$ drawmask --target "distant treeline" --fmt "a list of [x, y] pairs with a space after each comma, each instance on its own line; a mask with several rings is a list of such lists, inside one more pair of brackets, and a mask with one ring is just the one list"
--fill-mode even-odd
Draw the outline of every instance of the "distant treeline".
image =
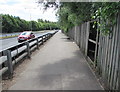
[[46, 20], [38, 19], [38, 21], [27, 21], [18, 17], [12, 16], [8, 14], [0, 14], [1, 17], [2, 15], [2, 32], [5, 33], [20, 32], [27, 30], [27, 31], [30, 30], [34, 31], [49, 30], [58, 29], [57, 23], [55, 22], [51, 22]]

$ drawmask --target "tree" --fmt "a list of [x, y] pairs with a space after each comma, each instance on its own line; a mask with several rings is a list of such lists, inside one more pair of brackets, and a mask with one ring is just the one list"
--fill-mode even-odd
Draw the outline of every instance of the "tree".
[[55, 2], [46, 2], [48, 3], [43, 3], [45, 8], [45, 9], [50, 7], [54, 7], [58, 8], [58, 11], [56, 15], [58, 16], [59, 20], [59, 24], [61, 29], [65, 30], [63, 31], [67, 31], [67, 30], [72, 28], [73, 26], [78, 25], [85, 22], [92, 20], [96, 20], [96, 19], [98, 20], [99, 18], [100, 22], [99, 21], [97, 22], [99, 26], [101, 31], [105, 34], [109, 33], [112, 26], [114, 26], [116, 22], [116, 18], [115, 20], [117, 14], [118, 14], [119, 11], [120, 13], [120, 2], [98, 2], [100, 3], [96, 2], [66, 2], [68, 3], [64, 2], [57, 3]]
[[55, 22], [51, 22], [46, 20], [38, 19], [38, 22], [34, 21], [27, 21], [23, 19], [18, 18], [20, 17], [11, 16], [7, 14], [0, 14], [1, 17], [2, 15], [2, 32], [5, 33], [17, 32], [21, 32], [27, 30], [31, 30], [32, 27], [32, 31], [48, 30], [50, 30], [50, 27], [52, 29], [57, 28], [58, 28], [58, 27]]

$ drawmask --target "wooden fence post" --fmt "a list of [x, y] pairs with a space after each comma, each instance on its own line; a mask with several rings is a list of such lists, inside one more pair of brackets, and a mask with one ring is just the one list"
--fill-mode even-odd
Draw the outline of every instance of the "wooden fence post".
[[[86, 25], [87, 25], [86, 30], [86, 41], [85, 52], [86, 57], [87, 56], [88, 44], [89, 36], [90, 26], [90, 22], [87, 22]], [[81, 30], [80, 29], [80, 31], [81, 31]], [[80, 40], [81, 40], [81, 39], [80, 38]]]
[[[119, 42], [118, 44], [119, 48], [119, 50], [118, 54], [119, 52], [118, 57], [118, 61], [119, 59], [118, 64], [118, 90], [120, 90], [120, 45], [120, 40], [117, 41]], [[118, 26], [119, 39], [120, 39], [120, 26]], [[118, 16], [119, 23], [117, 24], [120, 24], [120, 12], [119, 14], [119, 18]]]

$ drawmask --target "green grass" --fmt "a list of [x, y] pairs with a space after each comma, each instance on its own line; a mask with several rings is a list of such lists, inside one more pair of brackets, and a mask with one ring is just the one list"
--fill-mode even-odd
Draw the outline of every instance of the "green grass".
[[19, 35], [16, 35], [12, 36], [0, 37], [0, 39], [4, 39], [8, 38], [17, 37]]

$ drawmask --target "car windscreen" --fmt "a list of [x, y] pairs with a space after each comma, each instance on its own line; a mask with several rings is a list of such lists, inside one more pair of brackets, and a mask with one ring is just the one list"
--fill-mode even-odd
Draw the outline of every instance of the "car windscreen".
[[22, 33], [21, 35], [26, 35], [26, 33]]
[[30, 32], [23, 32], [25, 33], [21, 33], [21, 35], [30, 35]]

